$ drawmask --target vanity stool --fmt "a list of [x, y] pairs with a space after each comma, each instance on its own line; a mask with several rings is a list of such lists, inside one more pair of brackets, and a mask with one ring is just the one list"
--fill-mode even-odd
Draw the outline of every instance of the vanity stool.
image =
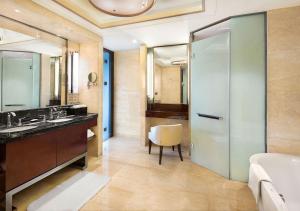
[[162, 155], [163, 151], [163, 147], [172, 147], [172, 148], [174, 152], [174, 146], [178, 146], [178, 151], [181, 161], [183, 161], [183, 159], [181, 151], [181, 144], [183, 131], [183, 127], [180, 123], [175, 125], [162, 125], [151, 127], [149, 134], [148, 132], [149, 146], [149, 154], [151, 154], [151, 150], [152, 144], [153, 143], [159, 146], [160, 148], [159, 161], [159, 165], [161, 165]]

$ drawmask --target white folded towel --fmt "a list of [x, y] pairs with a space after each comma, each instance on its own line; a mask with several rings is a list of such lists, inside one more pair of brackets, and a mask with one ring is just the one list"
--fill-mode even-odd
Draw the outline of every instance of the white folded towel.
[[92, 132], [89, 128], [87, 131], [87, 137], [88, 139], [94, 136], [95, 135], [94, 132]]
[[76, 105], [73, 105], [72, 108], [83, 108], [88, 107], [84, 104], [80, 104]]
[[249, 174], [249, 178], [248, 185], [252, 192], [254, 196], [257, 204], [261, 195], [261, 184], [263, 181], [266, 182], [272, 182], [271, 178], [269, 176], [261, 166], [257, 164], [251, 164], [250, 167]]

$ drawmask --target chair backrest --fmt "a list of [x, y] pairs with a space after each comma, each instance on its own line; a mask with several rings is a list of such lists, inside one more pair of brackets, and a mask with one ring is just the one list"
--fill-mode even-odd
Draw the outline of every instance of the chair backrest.
[[174, 146], [180, 144], [182, 140], [183, 128], [184, 127], [180, 124], [175, 124], [177, 125], [160, 125], [152, 127], [151, 126], [152, 139], [155, 139], [150, 141], [152, 141], [156, 144], [163, 146]]

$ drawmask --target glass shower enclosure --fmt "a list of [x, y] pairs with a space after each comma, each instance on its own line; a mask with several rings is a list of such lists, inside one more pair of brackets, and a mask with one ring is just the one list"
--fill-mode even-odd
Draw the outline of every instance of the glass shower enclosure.
[[40, 54], [36, 53], [25, 52], [7, 51], [0, 51], [0, 72], [1, 78], [0, 82], [1, 104], [1, 111], [10, 111], [24, 109], [35, 108], [39, 107], [40, 101]]
[[260, 153], [266, 151], [265, 144], [265, 124], [266, 120], [265, 111], [266, 92], [265, 88], [266, 84], [266, 44], [265, 13], [239, 16], [226, 19], [215, 24], [192, 33], [193, 39], [191, 46], [191, 93], [190, 97], [191, 103], [190, 121], [191, 133], [191, 155], [192, 161], [213, 171], [227, 178], [240, 181], [248, 181], [249, 157], [253, 154]]

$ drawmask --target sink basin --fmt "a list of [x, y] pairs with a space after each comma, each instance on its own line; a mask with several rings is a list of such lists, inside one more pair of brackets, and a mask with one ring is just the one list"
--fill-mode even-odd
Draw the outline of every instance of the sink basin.
[[49, 120], [46, 122], [54, 123], [58, 123], [70, 121], [73, 119], [71, 118], [60, 118], [62, 119]]
[[38, 126], [23, 126], [21, 127], [17, 127], [9, 128], [2, 130], [0, 130], [0, 133], [8, 133], [19, 132], [28, 130], [36, 128]]

